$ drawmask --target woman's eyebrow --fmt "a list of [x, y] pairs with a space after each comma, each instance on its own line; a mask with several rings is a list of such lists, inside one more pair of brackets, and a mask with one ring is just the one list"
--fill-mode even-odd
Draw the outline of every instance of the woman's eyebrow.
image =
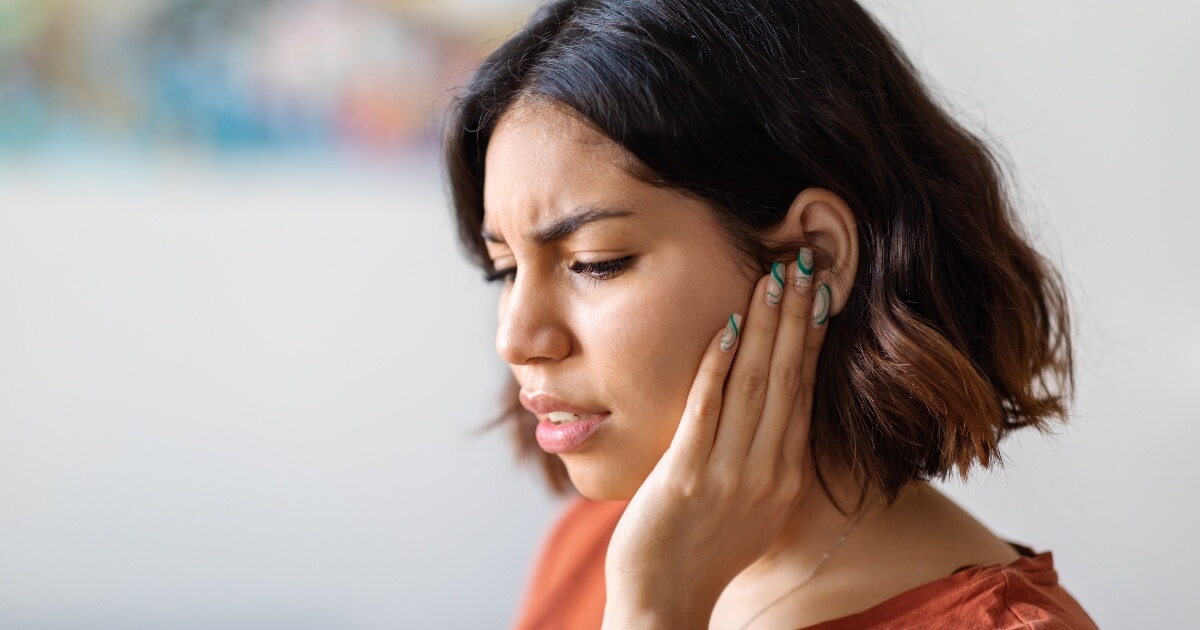
[[[617, 208], [592, 206], [585, 208], [563, 218], [559, 219], [547, 226], [537, 229], [525, 237], [526, 242], [534, 246], [543, 246], [564, 239], [585, 225], [594, 222], [606, 219], [625, 217], [635, 214], [632, 210]], [[504, 240], [484, 226], [481, 232], [482, 237], [485, 241], [498, 244], [507, 244]]]

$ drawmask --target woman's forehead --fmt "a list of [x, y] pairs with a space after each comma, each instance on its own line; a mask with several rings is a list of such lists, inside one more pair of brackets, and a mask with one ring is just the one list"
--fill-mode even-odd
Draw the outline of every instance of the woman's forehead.
[[564, 107], [539, 102], [509, 109], [498, 121], [489, 143], [485, 160], [483, 200], [486, 227], [493, 233], [503, 232], [503, 224], [513, 220], [526, 225], [550, 222], [567, 209], [600, 205], [624, 206], [629, 198], [640, 196], [648, 185], [633, 177], [623, 166], [620, 147], [574, 115], [566, 112]]

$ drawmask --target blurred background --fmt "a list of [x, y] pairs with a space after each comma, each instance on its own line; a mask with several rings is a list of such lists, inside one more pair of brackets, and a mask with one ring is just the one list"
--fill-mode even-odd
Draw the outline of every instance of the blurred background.
[[454, 3], [411, 0], [157, 0], [0, 0], [0, 49], [4, 82], [0, 89], [0, 141], [6, 154], [25, 155], [96, 150], [183, 151], [216, 154], [253, 151], [323, 154], [334, 152], [377, 155], [428, 149], [428, 133], [449, 87], [460, 83], [471, 63], [488, 50], [488, 41], [510, 30], [521, 3], [502, 0]]
[[[495, 296], [457, 250], [437, 157], [440, 114], [473, 65], [517, 27], [536, 5], [524, 0], [0, 0], [0, 629], [149, 628], [497, 628], [509, 625], [540, 536], [561, 503], [547, 496], [532, 471], [513, 466], [505, 434], [482, 432], [507, 371], [494, 352]], [[1008, 157], [1016, 174], [1023, 222], [1068, 278], [1078, 328], [1079, 394], [1072, 423], [1051, 439], [1021, 434], [1007, 443], [1008, 468], [942, 487], [1003, 537], [1054, 552], [1061, 580], [1103, 628], [1188, 627], [1183, 603], [1196, 587], [1200, 427], [1200, 282], [1189, 280], [1199, 223], [1192, 185], [1200, 168], [1200, 4], [1091, 2], [1085, 12], [1034, 0], [993, 3], [898, 0], [865, 3], [914, 58], [947, 108]]]

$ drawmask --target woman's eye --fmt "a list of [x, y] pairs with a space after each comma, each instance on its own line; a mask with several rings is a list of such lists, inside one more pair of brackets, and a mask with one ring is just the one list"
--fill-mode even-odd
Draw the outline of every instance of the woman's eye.
[[[569, 270], [577, 274], [585, 276], [592, 280], [606, 280], [616, 276], [626, 269], [633, 260], [632, 255], [624, 258], [609, 261], [591, 262], [576, 262], [569, 266]], [[490, 283], [503, 281], [507, 283], [514, 281], [517, 273], [517, 266], [498, 270], [485, 274], [485, 280]]]
[[517, 267], [513, 267], [504, 269], [499, 269], [486, 274], [484, 279], [489, 283], [493, 283], [501, 281], [510, 282], [514, 280], [517, 271]]
[[634, 258], [631, 255], [623, 258], [607, 261], [589, 263], [581, 262], [577, 262], [568, 267], [571, 271], [578, 274], [587, 276], [591, 279], [598, 280], [607, 280], [617, 275], [627, 268]]

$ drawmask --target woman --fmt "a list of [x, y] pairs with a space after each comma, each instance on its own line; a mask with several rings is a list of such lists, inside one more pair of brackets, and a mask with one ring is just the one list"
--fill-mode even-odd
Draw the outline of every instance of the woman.
[[491, 280], [502, 281], [496, 346], [515, 376], [508, 415], [523, 450], [541, 457], [552, 487], [581, 493], [552, 532], [536, 567], [517, 626], [547, 628], [1089, 628], [1095, 625], [1057, 581], [1051, 554], [1001, 540], [926, 482], [1002, 462], [998, 442], [1011, 430], [1028, 425], [1041, 430], [1064, 416], [1073, 381], [1068, 319], [1061, 281], [1019, 232], [995, 158], [933, 102], [894, 42], [856, 3], [785, 0], [575, 0], [546, 4], [478, 68], [453, 112], [446, 153], [461, 240]]

